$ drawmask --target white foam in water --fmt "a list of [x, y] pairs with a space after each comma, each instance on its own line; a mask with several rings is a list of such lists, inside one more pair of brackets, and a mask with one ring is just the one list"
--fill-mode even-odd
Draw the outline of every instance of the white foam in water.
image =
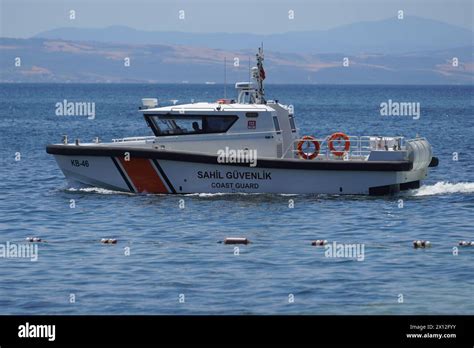
[[[433, 185], [424, 185], [417, 189], [409, 191], [412, 196], [424, 196], [448, 194], [459, 193], [474, 193], [474, 183], [464, 182], [459, 183], [439, 182]], [[86, 188], [68, 188], [67, 190], [71, 192], [82, 192], [102, 194], [122, 194], [133, 195], [133, 193], [119, 191], [115, 191], [102, 188], [92, 187], [88, 187]], [[204, 198], [207, 197], [213, 197], [229, 195], [235, 195], [235, 193], [191, 193], [184, 196], [196, 196]], [[258, 195], [258, 193], [253, 194], [251, 193], [236, 193], [239, 195]], [[296, 194], [281, 194], [281, 196], [293, 196]]]
[[189, 194], [185, 194], [185, 196], [194, 197], [192, 196], [199, 197], [207, 197], [222, 196], [227, 194], [225, 193], [193, 193]]
[[418, 196], [439, 195], [443, 194], [464, 193], [474, 193], [474, 183], [465, 182], [457, 183], [439, 182], [433, 185], [426, 185], [422, 186], [418, 189], [412, 191], [414, 196]]
[[130, 193], [119, 191], [115, 191], [102, 188], [92, 187], [87, 187], [85, 188], [68, 188], [67, 190], [71, 192], [85, 192], [90, 193], [107, 194], [132, 194]]
[[259, 193], [244, 193], [238, 192], [240, 193], [197, 193], [185, 194], [185, 196], [195, 196], [203, 198], [208, 197], [213, 197], [230, 195], [256, 195]]

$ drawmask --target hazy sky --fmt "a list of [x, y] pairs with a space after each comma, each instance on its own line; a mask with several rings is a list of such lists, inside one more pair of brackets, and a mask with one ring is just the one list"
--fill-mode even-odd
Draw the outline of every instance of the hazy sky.
[[[122, 25], [145, 30], [201, 32], [237, 32], [270, 33], [300, 30], [325, 29], [358, 21], [375, 20], [396, 16], [398, 10], [404, 10], [406, 17], [411, 15], [438, 20], [473, 30], [473, 0], [154, 0], [0, 0], [0, 37], [29, 37], [46, 30], [61, 27], [104, 27], [114, 25]], [[69, 20], [69, 10], [76, 10], [76, 20]], [[185, 20], [180, 20], [178, 16], [180, 10], [185, 10]], [[290, 20], [287, 15], [289, 10], [294, 10], [294, 19]]]

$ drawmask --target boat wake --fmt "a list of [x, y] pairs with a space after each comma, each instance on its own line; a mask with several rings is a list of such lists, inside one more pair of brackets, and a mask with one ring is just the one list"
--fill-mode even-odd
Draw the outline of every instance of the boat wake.
[[442, 182], [438, 182], [433, 185], [427, 185], [423, 186], [418, 189], [410, 191], [411, 196], [423, 196], [438, 195], [459, 193], [468, 194], [474, 193], [474, 183], [465, 182], [457, 183]]
[[196, 193], [184, 194], [184, 196], [192, 197], [209, 198], [207, 197], [213, 198], [211, 197], [228, 196], [233, 196], [240, 195], [244, 196], [249, 195], [262, 195], [262, 193], [246, 193], [240, 192], [232, 193], [228, 193], [222, 192], [224, 193]]
[[[474, 183], [468, 182], [453, 183], [445, 182], [438, 182], [432, 185], [424, 185], [418, 189], [407, 191], [407, 195], [416, 197], [423, 196], [441, 195], [450, 194], [474, 194]], [[123, 195], [134, 195], [134, 193], [118, 191], [95, 187], [87, 187], [85, 188], [67, 188], [66, 191], [71, 192], [93, 193], [97, 194], [112, 195], [118, 194]], [[266, 194], [258, 193], [244, 193], [241, 192], [237, 193], [198, 193], [186, 194], [183, 196], [205, 198], [211, 198], [223, 196], [229, 196], [233, 197], [238, 196], [261, 196]], [[298, 194], [280, 194], [277, 196], [298, 196]]]
[[110, 195], [121, 194], [130, 195], [133, 193], [127, 192], [110, 190], [102, 188], [94, 187], [87, 187], [83, 188], [67, 188], [66, 191], [71, 192], [95, 193], [98, 194]]

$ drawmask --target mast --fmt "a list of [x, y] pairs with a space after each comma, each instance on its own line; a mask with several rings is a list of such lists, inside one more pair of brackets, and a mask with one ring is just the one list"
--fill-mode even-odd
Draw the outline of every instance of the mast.
[[[258, 53], [256, 55], [257, 66], [250, 68], [250, 57], [249, 60], [249, 77], [255, 81], [253, 82], [237, 82], [235, 87], [238, 91], [238, 103], [259, 104], [266, 104], [267, 102], [264, 95], [265, 95], [263, 81], [265, 78], [265, 72], [263, 66], [264, 55], [263, 54], [263, 43], [262, 46], [258, 49]], [[245, 100], [248, 98], [248, 101]]]
[[257, 67], [251, 70], [253, 70], [253, 78], [256, 82], [257, 84], [256, 95], [256, 103], [259, 104], [266, 104], [266, 101], [264, 95], [265, 94], [264, 90], [263, 81], [265, 78], [265, 72], [263, 66], [264, 55], [263, 54], [263, 43], [262, 45], [259, 49], [257, 55], [256, 53]]
[[224, 57], [224, 99], [228, 98], [227, 97], [226, 91], [227, 87], [227, 83], [226, 70], [226, 57]]

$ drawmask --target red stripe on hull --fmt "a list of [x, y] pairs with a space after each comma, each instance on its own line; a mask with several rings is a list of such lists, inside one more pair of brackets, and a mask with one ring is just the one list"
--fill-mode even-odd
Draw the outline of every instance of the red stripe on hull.
[[142, 158], [132, 158], [128, 161], [126, 161], [122, 158], [119, 158], [120, 162], [122, 166], [133, 183], [138, 192], [155, 193], [169, 193], [168, 190], [160, 178], [150, 162], [150, 160]]

